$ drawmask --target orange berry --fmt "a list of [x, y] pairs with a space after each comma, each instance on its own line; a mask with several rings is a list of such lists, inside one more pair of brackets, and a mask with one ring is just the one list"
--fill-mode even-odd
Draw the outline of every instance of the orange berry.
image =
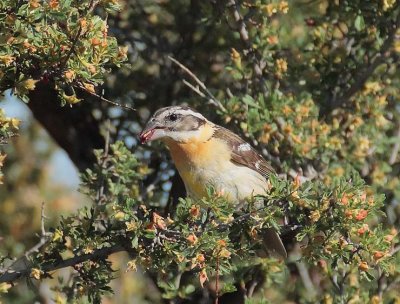
[[375, 251], [373, 254], [374, 261], [375, 259], [376, 261], [382, 258], [385, 254], [384, 252], [380, 251]]
[[389, 243], [391, 243], [393, 241], [394, 237], [394, 236], [390, 234], [385, 236], [384, 235], [384, 240]]
[[226, 241], [224, 240], [219, 240], [218, 243], [219, 246], [224, 247], [226, 246]]
[[94, 46], [97, 46], [101, 44], [101, 43], [100, 39], [96, 38], [94, 38], [91, 40], [91, 44]]
[[368, 263], [366, 262], [360, 262], [358, 268], [362, 271], [367, 271], [369, 268]]
[[67, 70], [64, 74], [66, 79], [69, 80], [73, 80], [75, 77], [75, 72], [71, 70]]
[[361, 209], [357, 214], [355, 217], [355, 219], [359, 221], [363, 220], [367, 217], [368, 213], [368, 211], [364, 209]]
[[352, 210], [346, 210], [345, 213], [346, 218], [351, 219], [353, 218], [353, 214]]
[[348, 197], [346, 196], [348, 195], [343, 195], [343, 197], [341, 199], [341, 203], [344, 205], [348, 205], [349, 201]]
[[205, 258], [203, 254], [198, 254], [196, 259], [197, 259], [198, 262], [203, 263], [205, 260]]
[[199, 216], [200, 212], [200, 207], [195, 205], [193, 205], [190, 209], [190, 211], [189, 212], [192, 217], [197, 218]]
[[196, 244], [198, 242], [198, 238], [193, 234], [191, 234], [186, 238], [188, 242], [192, 245]]
[[357, 232], [360, 236], [369, 231], [369, 226], [366, 224], [365, 223], [362, 227], [357, 230]]

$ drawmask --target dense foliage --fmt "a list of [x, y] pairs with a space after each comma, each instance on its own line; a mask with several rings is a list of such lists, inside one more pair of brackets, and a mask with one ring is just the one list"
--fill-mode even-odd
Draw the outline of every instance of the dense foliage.
[[[400, 4], [395, 0], [369, 1], [282, 1], [268, 0], [246, 1], [106, 1], [8, 0], [0, 3], [0, 91], [8, 90], [26, 102], [33, 113], [82, 172], [80, 191], [90, 199], [90, 206], [79, 208], [50, 227], [42, 227], [39, 243], [25, 254], [24, 267], [12, 272], [21, 259], [12, 266], [4, 250], [0, 292], [9, 293], [9, 300], [19, 296], [18, 286], [13, 288], [11, 283], [24, 276], [33, 287], [56, 275], [55, 270], [72, 265], [73, 271], [51, 288], [56, 302], [100, 302], [102, 296], [112, 293], [110, 285], [116, 277], [109, 255], [123, 250], [129, 257], [125, 269], [143, 271], [163, 298], [153, 299], [150, 290], [143, 292], [148, 302], [198, 303], [215, 299], [228, 303], [259, 303], [285, 301], [304, 303], [397, 303], [400, 299], [400, 261], [398, 231], [400, 220], [399, 140], [400, 132], [398, 63], [400, 48]], [[271, 177], [262, 205], [251, 202], [239, 210], [209, 189], [209, 196], [200, 201], [187, 199], [166, 151], [161, 145], [140, 146], [135, 138], [151, 112], [160, 107], [183, 102], [195, 107], [212, 120], [228, 127], [253, 144], [272, 164], [279, 175]], [[289, 259], [259, 258], [257, 252], [261, 245], [259, 235], [270, 226], [280, 231], [289, 253]], [[18, 121], [0, 117], [2, 142], [16, 132]], [[136, 111], [115, 107], [109, 100], [134, 107]]]

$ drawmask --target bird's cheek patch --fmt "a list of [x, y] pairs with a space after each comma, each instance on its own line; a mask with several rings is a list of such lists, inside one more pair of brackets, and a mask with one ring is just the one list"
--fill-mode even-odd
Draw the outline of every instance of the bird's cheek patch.
[[154, 129], [154, 132], [153, 132], [148, 140], [149, 141], [157, 140], [158, 139], [162, 138], [166, 136], [165, 131], [164, 129]]

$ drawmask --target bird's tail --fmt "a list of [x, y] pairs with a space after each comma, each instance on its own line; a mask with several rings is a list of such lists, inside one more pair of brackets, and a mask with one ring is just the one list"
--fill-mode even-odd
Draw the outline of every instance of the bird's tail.
[[287, 257], [287, 253], [285, 248], [280, 237], [274, 228], [266, 228], [266, 229], [262, 231], [262, 249], [258, 251], [257, 250], [257, 255], [260, 257], [264, 258], [270, 256], [277, 258], [284, 259], [288, 258]]

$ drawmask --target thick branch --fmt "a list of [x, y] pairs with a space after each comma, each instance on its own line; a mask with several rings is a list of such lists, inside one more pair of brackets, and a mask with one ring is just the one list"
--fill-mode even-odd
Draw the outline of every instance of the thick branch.
[[72, 107], [67, 106], [61, 107], [59, 98], [51, 83], [38, 82], [35, 90], [29, 94], [30, 101], [28, 105], [34, 116], [43, 126], [60, 147], [65, 150], [70, 158], [80, 171], [93, 166], [95, 160], [93, 150], [104, 147], [104, 139], [100, 132], [100, 122], [95, 119], [92, 114], [93, 106], [90, 102], [83, 102]]
[[[45, 265], [40, 269], [45, 273], [57, 270], [63, 268], [70, 267], [82, 263], [86, 261], [95, 261], [101, 259], [106, 259], [110, 255], [117, 252], [126, 251], [126, 249], [119, 245], [114, 245], [114, 246], [98, 249], [89, 254], [86, 254], [67, 259], [54, 264], [49, 264]], [[17, 271], [7, 271], [0, 275], [0, 283], [5, 282], [13, 282], [22, 277], [26, 277], [30, 275], [32, 268], [28, 266], [25, 269]]]

